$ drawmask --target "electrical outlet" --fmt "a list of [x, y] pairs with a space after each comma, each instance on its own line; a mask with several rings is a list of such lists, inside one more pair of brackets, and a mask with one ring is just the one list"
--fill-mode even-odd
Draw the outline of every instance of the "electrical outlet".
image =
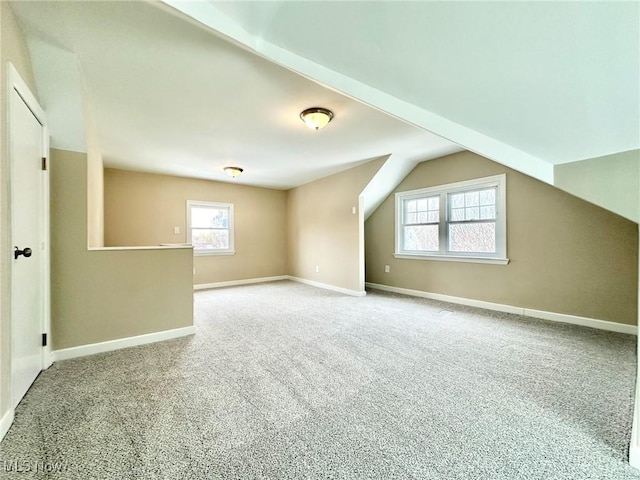
[[352, 208], [352, 214], [356, 214], [357, 213], [357, 209], [354, 205]]
[[174, 228], [174, 234], [180, 234], [180, 227], [176, 226]]
[[316, 265], [315, 269], [316, 273], [319, 273], [319, 265]]
[[384, 268], [384, 272], [386, 273], [390, 273], [390, 267], [389, 265], [385, 265]]

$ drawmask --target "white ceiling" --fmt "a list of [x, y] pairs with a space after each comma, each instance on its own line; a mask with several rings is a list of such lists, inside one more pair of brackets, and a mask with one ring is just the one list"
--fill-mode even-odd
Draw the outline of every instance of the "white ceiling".
[[546, 181], [553, 182], [553, 165], [632, 150], [640, 148], [640, 2], [622, 2], [430, 2], [369, 1], [365, 2], [236, 2], [164, 0], [169, 5], [269, 59], [317, 79], [340, 90], [493, 159]]
[[[640, 128], [639, 104], [640, 60], [640, 2], [365, 2], [211, 2], [213, 5], [254, 36], [375, 87], [396, 97], [495, 138], [552, 163], [563, 163], [637, 148]], [[316, 25], [322, 25], [321, 34], [309, 34], [309, 18]]]
[[[236, 165], [246, 170], [235, 182], [277, 188], [290, 188], [384, 155], [390, 155], [403, 162], [416, 162], [460, 150], [459, 146], [320, 85], [237, 46], [201, 27], [152, 4], [141, 2], [64, 2], [14, 2], [12, 7], [27, 35], [40, 99], [48, 114], [53, 147], [82, 151], [86, 149], [85, 133], [82, 126], [82, 100], [88, 102], [97, 131], [105, 165], [111, 167], [227, 181], [223, 166]], [[299, 118], [299, 112], [310, 106], [325, 106], [336, 114], [330, 125], [320, 132], [310, 131]]]
[[[233, 164], [247, 169], [237, 182], [281, 188], [298, 185], [389, 153], [405, 170], [416, 162], [449, 153], [463, 147], [552, 184], [554, 165], [632, 150], [640, 148], [640, 2], [334, 2], [318, 1], [234, 2], [167, 0], [160, 2], [17, 2], [11, 4], [27, 33], [41, 98], [52, 122], [53, 146], [82, 150], [80, 92], [84, 88], [96, 124], [106, 166], [223, 180], [222, 167]], [[305, 128], [297, 116], [302, 109], [318, 104], [334, 110], [336, 118], [325, 130], [315, 133]]]

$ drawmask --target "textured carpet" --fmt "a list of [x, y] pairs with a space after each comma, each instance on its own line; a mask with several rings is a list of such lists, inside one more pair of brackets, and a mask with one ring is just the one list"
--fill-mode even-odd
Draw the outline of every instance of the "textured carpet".
[[0, 446], [1, 478], [45, 478], [34, 470], [54, 470], [47, 478], [80, 479], [346, 478], [453, 479], [640, 479], [627, 462], [636, 366], [636, 337], [373, 291], [365, 298], [354, 298], [289, 281], [206, 291], [195, 293], [196, 336], [60, 362], [41, 374], [17, 410], [14, 425]]

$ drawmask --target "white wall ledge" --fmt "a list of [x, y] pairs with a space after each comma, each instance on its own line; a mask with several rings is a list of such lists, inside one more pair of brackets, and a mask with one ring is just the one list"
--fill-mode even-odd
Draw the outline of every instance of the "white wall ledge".
[[399, 253], [394, 253], [394, 257], [400, 259], [424, 260], [458, 262], [477, 263], [503, 265], [507, 265], [509, 262], [509, 258], [478, 257], [474, 256], [439, 255], [423, 255]]
[[107, 247], [89, 247], [88, 251], [124, 251], [149, 250], [164, 250], [187, 249], [193, 249], [192, 245], [188, 244], [164, 244], [156, 246], [129, 246]]

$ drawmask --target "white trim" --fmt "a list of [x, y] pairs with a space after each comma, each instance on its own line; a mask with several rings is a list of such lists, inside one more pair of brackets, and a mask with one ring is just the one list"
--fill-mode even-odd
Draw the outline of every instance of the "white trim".
[[636, 382], [636, 391], [634, 403], [634, 409], [630, 443], [629, 450], [629, 464], [636, 469], [640, 469], [640, 432], [637, 430], [640, 426], [640, 407], [638, 400], [640, 397], [640, 383]]
[[361, 297], [366, 296], [366, 291], [358, 291], [319, 282], [314, 281], [292, 276], [287, 276], [287, 279], [316, 287], [334, 291], [348, 295], [352, 296]]
[[511, 313], [536, 318], [565, 323], [621, 333], [634, 335], [638, 335], [638, 327], [636, 326], [578, 316], [545, 311], [494, 303], [471, 299], [408, 289], [367, 282], [366, 286], [370, 288], [424, 298], [487, 309], [490, 310]]
[[187, 200], [186, 207], [187, 243], [192, 244], [192, 238], [191, 211], [193, 207], [203, 207], [220, 210], [227, 210], [228, 220], [228, 224], [227, 228], [220, 228], [228, 231], [228, 248], [224, 249], [197, 249], [194, 245], [193, 250], [194, 256], [219, 255], [235, 255], [234, 240], [235, 240], [234, 231], [234, 203], [228, 203], [192, 200]]
[[558, 322], [566, 323], [615, 332], [636, 335], [638, 334], [638, 330], [637, 326], [596, 319], [591, 318], [559, 313], [543, 311], [532, 309], [524, 308], [524, 315], [527, 316], [542, 319]]
[[44, 200], [45, 217], [44, 222], [44, 232], [43, 237], [44, 245], [43, 254], [45, 259], [44, 272], [44, 324], [43, 331], [47, 336], [47, 345], [43, 348], [42, 357], [43, 369], [47, 369], [52, 365], [51, 350], [52, 341], [51, 326], [51, 286], [50, 282], [51, 276], [51, 241], [50, 214], [51, 210], [50, 205], [50, 178], [51, 164], [49, 132], [46, 123], [43, 127], [43, 137], [44, 151], [43, 155], [46, 159], [46, 170], [42, 171], [43, 178]]
[[5, 437], [12, 425], [14, 418], [14, 409], [10, 408], [2, 417], [0, 420], [0, 442]]
[[635, 419], [634, 421], [634, 426], [632, 429], [632, 438], [631, 443], [629, 449], [629, 462], [630, 466], [640, 470], [640, 447], [637, 441], [635, 432], [637, 431], [635, 425]]
[[[6, 84], [7, 102], [6, 108], [7, 140], [5, 153], [7, 158], [7, 173], [8, 185], [7, 192], [9, 199], [9, 218], [8, 233], [9, 245], [13, 245], [13, 211], [11, 185], [12, 172], [14, 167], [14, 160], [10, 157], [11, 120], [11, 99], [13, 90], [19, 96], [41, 126], [41, 156], [46, 159], [46, 169], [41, 172], [41, 190], [42, 224], [41, 249], [43, 260], [41, 275], [42, 297], [42, 322], [40, 326], [40, 331], [47, 335], [48, 345], [42, 348], [40, 354], [40, 367], [41, 371], [51, 366], [51, 328], [50, 253], [50, 171], [51, 167], [50, 156], [49, 132], [46, 115], [35, 96], [14, 65], [10, 60], [7, 64], [7, 80]], [[13, 369], [11, 365], [7, 389], [10, 399], [13, 404], [14, 388]], [[13, 292], [13, 263], [9, 262], [10, 291]], [[13, 343], [11, 329], [13, 325], [13, 314], [10, 314], [8, 321], [10, 326], [9, 333], [10, 345]], [[10, 346], [10, 366], [14, 360], [12, 348]], [[10, 293], [9, 303], [13, 303], [13, 293]], [[4, 423], [0, 427], [4, 430]], [[4, 416], [1, 422], [6, 421]], [[3, 381], [1, 387], [5, 386]]]
[[7, 62], [7, 82], [9, 91], [15, 89], [24, 102], [38, 120], [40, 124], [44, 126], [47, 124], [44, 110], [40, 107], [39, 103], [24, 80], [23, 80], [18, 71], [11, 62]]
[[[394, 257], [399, 258], [438, 260], [461, 262], [480, 263], [490, 263], [504, 265], [508, 264], [506, 236], [507, 232], [506, 225], [507, 220], [506, 209], [506, 173], [496, 175], [405, 191], [395, 193], [395, 244]], [[451, 224], [465, 224], [469, 222], [455, 222], [450, 219], [451, 206], [449, 200], [451, 194], [483, 189], [496, 188], [495, 209], [495, 253], [478, 253], [456, 252], [449, 250], [450, 228]], [[429, 226], [437, 226], [439, 239], [439, 251], [425, 251], [405, 250], [405, 226], [414, 224], [405, 224], [405, 205], [407, 201], [425, 198], [437, 198], [439, 202], [439, 220], [435, 222], [428, 222]], [[479, 219], [470, 223], [475, 223], [492, 221]]]
[[276, 281], [289, 280], [309, 285], [316, 287], [334, 291], [352, 296], [362, 297], [366, 295], [366, 291], [358, 291], [323, 283], [287, 275], [281, 276], [263, 277], [248, 279], [194, 285], [194, 290], [202, 290], [219, 288], [233, 286], [261, 283]]
[[201, 284], [197, 284], [193, 286], [194, 290], [202, 290], [220, 288], [225, 287], [242, 285], [268, 282], [286, 280], [289, 278], [285, 275], [281, 276], [263, 277], [255, 278], [238, 280], [218, 282], [213, 283]]
[[221, 250], [211, 249], [210, 251], [205, 249], [197, 250], [194, 248], [193, 253], [194, 251], [194, 256], [212, 256], [235, 255], [237, 251], [233, 250]]
[[103, 342], [78, 346], [54, 351], [51, 354], [53, 361], [59, 361], [127, 348], [142, 345], [153, 343], [185, 336], [192, 335], [196, 333], [194, 325], [193, 326], [168, 330]]
[[184, 249], [186, 250], [194, 248], [191, 244], [161, 244], [157, 246], [129, 246], [107, 247], [88, 247], [87, 251], [130, 251], [139, 250], [165, 250]]
[[[638, 430], [640, 427], [640, 369], [637, 369], [636, 390], [634, 401], [634, 406], [633, 419], [629, 449], [629, 464], [636, 469], [640, 469], [640, 431]], [[638, 320], [640, 325], [640, 311], [639, 313]], [[640, 343], [637, 348], [640, 353]], [[640, 234], [640, 224], [638, 230]], [[640, 265], [640, 258], [639, 260], [639, 267]], [[639, 281], [640, 279], [640, 273], [639, 275]]]
[[462, 256], [448, 255], [444, 256], [440, 255], [423, 254], [419, 255], [404, 254], [394, 253], [394, 257], [401, 259], [424, 260], [444, 261], [455, 262], [480, 263], [502, 265], [507, 265], [509, 262], [509, 258], [476, 257], [472, 256]]
[[367, 282], [366, 287], [374, 289], [418, 297], [441, 301], [491, 310], [516, 314], [523, 314], [523, 309], [517, 307], [477, 300], [440, 294], [421, 291]]

